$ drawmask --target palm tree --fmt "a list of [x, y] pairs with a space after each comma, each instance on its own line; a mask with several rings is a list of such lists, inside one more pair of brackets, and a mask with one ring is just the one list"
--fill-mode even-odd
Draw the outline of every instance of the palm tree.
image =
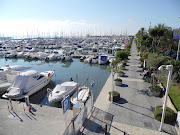
[[159, 46], [161, 39], [161, 38], [164, 34], [164, 33], [166, 30], [166, 28], [164, 24], [159, 24], [153, 28], [149, 30], [149, 34], [151, 35], [153, 39], [152, 43], [153, 53], [155, 52], [155, 48], [158, 46]]

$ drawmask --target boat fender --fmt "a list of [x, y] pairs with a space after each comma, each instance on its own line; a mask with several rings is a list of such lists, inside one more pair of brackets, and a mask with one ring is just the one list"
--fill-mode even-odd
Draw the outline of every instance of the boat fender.
[[52, 90], [49, 88], [47, 88], [47, 90], [48, 94], [52, 94]]
[[47, 74], [46, 78], [49, 78], [51, 74], [49, 72], [48, 75]]

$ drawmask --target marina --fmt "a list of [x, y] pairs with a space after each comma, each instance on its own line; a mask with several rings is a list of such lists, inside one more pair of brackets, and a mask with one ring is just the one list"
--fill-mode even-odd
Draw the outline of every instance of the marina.
[[[23, 99], [26, 92], [28, 92], [26, 95], [30, 96], [30, 101], [31, 103], [61, 107], [60, 102], [52, 102], [48, 100], [49, 94], [46, 89], [48, 88], [52, 90], [56, 85], [64, 82], [73, 81], [77, 81], [76, 74], [79, 78], [79, 86], [87, 77], [89, 80], [86, 85], [90, 87], [90, 79], [92, 79], [95, 84], [93, 93], [95, 101], [110, 73], [107, 69], [108, 69], [109, 65], [115, 57], [117, 51], [124, 49], [131, 37], [127, 36], [89, 36], [87, 37], [70, 37], [48, 38], [41, 38], [13, 39], [2, 39], [0, 43], [0, 52], [1, 56], [0, 59], [1, 67], [6, 66], [20, 65], [24, 66], [28, 66], [32, 69], [31, 73], [27, 73], [28, 74], [26, 77], [26, 73], [19, 73], [13, 82], [11, 79], [11, 86], [9, 82], [8, 83], [6, 94], [2, 95], [3, 98], [11, 98], [16, 100]], [[48, 74], [49, 76], [48, 82], [43, 86], [39, 86], [34, 90], [26, 90], [25, 86], [19, 86], [27, 84], [30, 89], [30, 82], [27, 83], [28, 80], [41, 81], [43, 76], [46, 77]], [[35, 75], [35, 71], [40, 73], [41, 72], [48, 71], [49, 73], [43, 75]], [[62, 101], [63, 95], [62, 96], [58, 101]], [[84, 92], [80, 92], [81, 97], [82, 96]], [[72, 95], [75, 91], [72, 92], [68, 94]], [[9, 74], [5, 75], [9, 77]], [[33, 79], [27, 79], [28, 77]], [[31, 84], [33, 87], [35, 86]]]
[[[70, 81], [70, 78], [73, 78], [74, 81], [76, 81], [76, 74], [77, 74], [79, 79], [79, 83], [82, 83], [87, 77], [92, 78], [95, 82], [93, 94], [94, 94], [94, 100], [96, 99], [106, 80], [110, 74], [111, 73], [107, 70], [108, 66], [108, 65], [91, 64], [80, 62], [79, 59], [75, 58], [73, 58], [73, 62], [69, 62], [53, 61], [49, 62], [39, 61], [30, 60], [32, 61], [26, 61], [22, 59], [9, 59], [5, 60], [4, 58], [0, 58], [0, 63], [5, 63], [1, 66], [7, 65], [5, 64], [13, 65], [17, 65], [30, 66], [33, 68], [30, 68], [40, 72], [48, 70], [55, 70], [55, 72], [50, 82], [47, 86], [31, 96], [30, 97], [30, 102], [36, 104], [49, 105], [51, 104], [48, 102], [47, 93], [47, 88], [53, 89], [56, 85], [56, 84], [60, 84], [67, 81]], [[61, 105], [61, 103], [60, 102], [51, 105], [52, 106], [60, 107]], [[100, 76], [103, 78], [99, 79], [99, 77]], [[90, 85], [90, 80], [89, 82], [89, 87]]]

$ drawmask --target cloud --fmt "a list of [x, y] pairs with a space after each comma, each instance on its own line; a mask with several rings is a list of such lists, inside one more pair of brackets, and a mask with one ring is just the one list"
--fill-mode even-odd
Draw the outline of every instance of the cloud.
[[128, 22], [131, 23], [135, 23], [137, 22], [131, 19], [128, 19]]
[[55, 32], [65, 32], [67, 35], [71, 33], [69, 32], [79, 32], [80, 30], [84, 31], [90, 29], [98, 29], [100, 26], [100, 24], [96, 23], [97, 24], [92, 24], [84, 22], [79, 22], [68, 20], [51, 20], [47, 21], [31, 20], [0, 20], [0, 34], [9, 35], [7, 36], [18, 35], [27, 35], [27, 33], [31, 35], [38, 35], [38, 33], [47, 33], [52, 34]]

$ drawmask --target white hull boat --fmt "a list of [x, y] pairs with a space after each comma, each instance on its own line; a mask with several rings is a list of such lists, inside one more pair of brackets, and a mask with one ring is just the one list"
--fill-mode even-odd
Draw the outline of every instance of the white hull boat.
[[57, 84], [55, 88], [53, 89], [51, 93], [49, 93], [48, 100], [50, 103], [55, 102], [57, 102], [63, 99], [64, 96], [68, 95], [72, 95], [75, 91], [77, 88], [78, 83], [71, 81], [73, 82], [65, 82], [61, 84]]
[[71, 103], [73, 104], [77, 104], [75, 103], [80, 102], [85, 103], [87, 101], [89, 94], [89, 88], [84, 86], [82, 88], [81, 86], [79, 90], [78, 91], [78, 100], [77, 97], [77, 91], [75, 92], [71, 98]]
[[24, 72], [17, 76], [16, 77], [11, 86], [10, 86], [7, 91], [9, 91], [2, 96], [3, 98], [7, 98], [16, 99], [21, 99], [25, 97], [26, 96], [30, 96], [38, 91], [44, 87], [49, 83], [51, 79], [54, 74], [54, 71], [47, 71], [39, 73], [37, 71], [33, 70], [29, 70], [29, 71]]
[[100, 65], [108, 63], [108, 56], [106, 55], [100, 55], [98, 61], [98, 62]]
[[20, 74], [20, 72], [13, 72], [10, 74], [6, 74], [6, 78], [5, 79], [1, 79], [0, 82], [0, 93], [4, 93], [6, 90], [7, 92], [7, 90], [12, 84], [16, 76]]

